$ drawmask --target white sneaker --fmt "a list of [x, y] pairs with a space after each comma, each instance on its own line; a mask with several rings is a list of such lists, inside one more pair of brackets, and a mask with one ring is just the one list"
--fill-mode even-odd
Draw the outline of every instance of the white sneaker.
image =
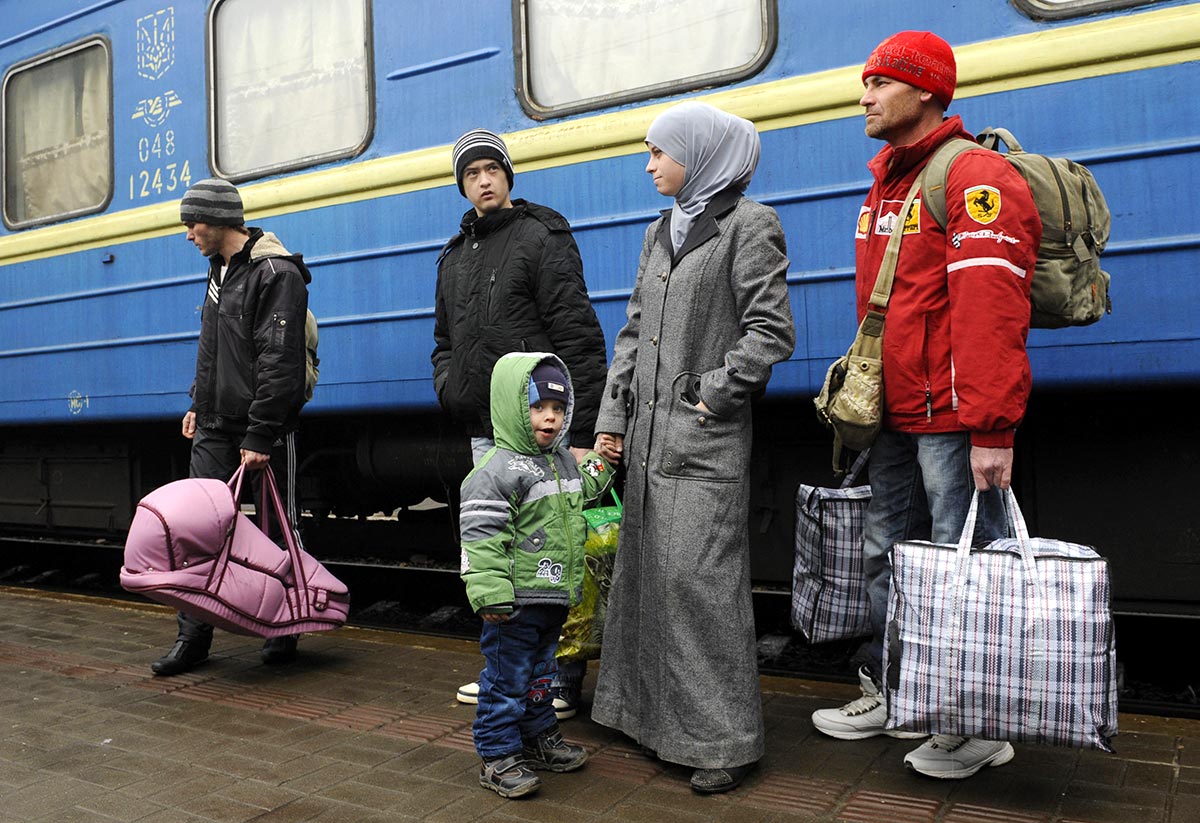
[[832, 737], [845, 740], [856, 740], [882, 735], [903, 739], [916, 739], [928, 736], [920, 733], [884, 728], [887, 717], [887, 706], [866, 667], [861, 667], [859, 671], [860, 686], [864, 695], [839, 708], [817, 710], [812, 715], [813, 725], [821, 732]]
[[553, 699], [553, 703], [555, 714], [557, 720], [565, 720], [576, 716], [578, 707], [577, 703], [564, 698], [563, 696], [556, 695]]
[[931, 777], [943, 779], [962, 779], [972, 776], [985, 766], [993, 767], [1002, 765], [1013, 759], [1014, 751], [1011, 743], [948, 735], [935, 735], [930, 740], [905, 756], [904, 763], [909, 769]]
[[456, 700], [461, 703], [474, 705], [478, 704], [479, 684], [475, 681], [459, 687], [456, 694]]

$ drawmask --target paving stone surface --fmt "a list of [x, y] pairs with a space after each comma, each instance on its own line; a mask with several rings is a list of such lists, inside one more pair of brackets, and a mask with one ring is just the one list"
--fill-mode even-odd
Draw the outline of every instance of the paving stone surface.
[[[1122, 715], [1116, 754], [1017, 745], [1014, 761], [965, 781], [933, 781], [905, 771], [902, 757], [914, 743], [884, 737], [855, 742], [831, 741], [813, 730], [810, 713], [857, 696], [849, 686], [767, 677], [762, 678], [768, 753], [740, 789], [722, 796], [699, 796], [688, 788], [689, 769], [648, 758], [633, 741], [588, 720], [586, 709], [562, 725], [566, 737], [587, 747], [592, 759], [579, 773], [542, 775], [543, 787], [532, 797], [509, 802], [480, 787], [470, 728], [474, 710], [453, 700], [458, 686], [475, 678], [482, 662], [474, 643], [351, 628], [303, 637], [296, 662], [270, 668], [259, 663], [260, 640], [217, 632], [209, 662], [182, 676], [156, 679], [148, 665], [173, 642], [172, 614], [159, 606], [0, 587], [0, 823], [339, 823], [487, 821], [821, 823], [1192, 823], [1200, 822], [1200, 722]], [[597, 665], [592, 663], [584, 695], [590, 696]]]

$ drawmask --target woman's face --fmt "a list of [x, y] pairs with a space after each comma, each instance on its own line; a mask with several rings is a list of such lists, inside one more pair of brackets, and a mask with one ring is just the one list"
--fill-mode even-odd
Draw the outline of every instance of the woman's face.
[[675, 197], [684, 185], [686, 173], [685, 167], [674, 160], [656, 146], [647, 141], [650, 157], [645, 170], [652, 176], [655, 186], [659, 193], [665, 196]]

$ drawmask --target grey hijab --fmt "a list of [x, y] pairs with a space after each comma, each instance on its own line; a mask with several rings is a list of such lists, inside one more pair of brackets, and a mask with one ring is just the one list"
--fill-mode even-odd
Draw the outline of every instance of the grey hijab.
[[657, 117], [648, 128], [646, 141], [666, 153], [671, 159], [685, 167], [684, 185], [675, 197], [670, 226], [673, 250], [677, 252], [685, 240], [693, 222], [704, 210], [711, 198], [725, 189], [735, 185], [742, 192], [749, 184], [759, 159], [760, 145], [758, 133], [751, 122], [703, 103], [692, 101], [674, 106]]

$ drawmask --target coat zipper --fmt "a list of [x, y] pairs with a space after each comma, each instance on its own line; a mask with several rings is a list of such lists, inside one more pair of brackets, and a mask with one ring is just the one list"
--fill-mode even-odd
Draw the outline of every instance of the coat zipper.
[[925, 382], [924, 386], [925, 396], [925, 406], [927, 423], [932, 421], [932, 396], [930, 376], [930, 370], [928, 350], [928, 346], [930, 333], [929, 328], [929, 318], [927, 314], [924, 319], [923, 359], [925, 370]]

